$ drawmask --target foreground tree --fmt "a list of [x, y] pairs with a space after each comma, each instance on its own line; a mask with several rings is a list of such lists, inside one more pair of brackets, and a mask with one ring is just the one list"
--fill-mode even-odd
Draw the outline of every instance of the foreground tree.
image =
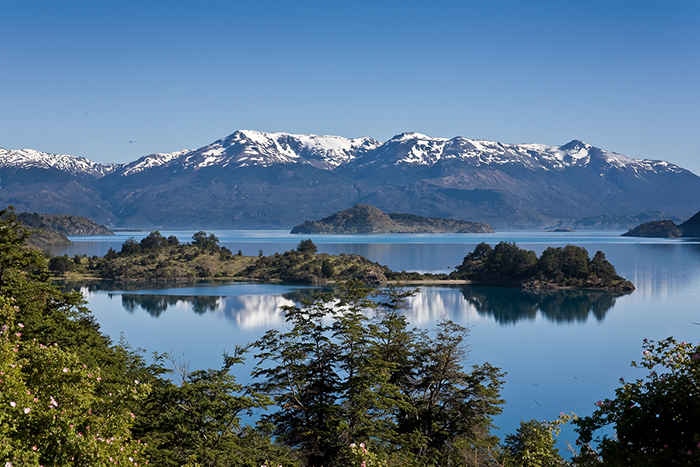
[[556, 446], [556, 438], [559, 434], [562, 425], [576, 417], [572, 415], [566, 415], [562, 413], [558, 419], [552, 422], [546, 421], [540, 422], [536, 420], [521, 421], [517, 433], [506, 435], [505, 442], [504, 464], [519, 467], [565, 467], [574, 466], [571, 462], [566, 460], [559, 454], [559, 450]]
[[[622, 386], [618, 388], [614, 399], [599, 400], [596, 404], [597, 408], [593, 415], [575, 421], [583, 448], [575, 460], [578, 465], [637, 466], [681, 465], [688, 466], [700, 466], [700, 346], [668, 338], [659, 342], [644, 339], [641, 363], [633, 362], [631, 366], [646, 368], [649, 372], [645, 379], [628, 382], [621, 379]], [[600, 433], [600, 429], [609, 426], [614, 429], [614, 434]]]
[[[234, 365], [242, 363], [243, 348], [237, 347], [232, 355], [224, 354], [222, 368], [189, 372], [184, 364], [177, 365], [179, 384], [163, 378], [152, 378], [152, 392], [145, 402], [133, 431], [135, 436], [147, 443], [146, 451], [152, 464], [164, 467], [190, 465], [221, 467], [243, 466], [256, 467], [270, 461], [290, 467], [296, 462], [288, 449], [274, 445], [268, 433], [242, 425], [241, 416], [247, 413], [249, 417], [254, 409], [265, 407], [269, 402], [268, 398], [259, 394], [247, 393], [246, 388], [236, 382], [231, 372]], [[168, 354], [155, 356], [158, 362], [165, 358], [177, 363]]]
[[254, 376], [259, 379], [255, 389], [272, 397], [278, 409], [264, 418], [275, 427], [274, 433], [281, 442], [296, 449], [304, 464], [312, 466], [335, 466], [350, 455], [349, 444], [363, 442], [383, 460], [409, 465], [448, 464], [477, 465], [488, 457], [487, 448], [497, 446], [498, 439], [491, 434], [491, 418], [501, 411], [502, 400], [499, 394], [503, 373], [488, 364], [473, 367], [469, 373], [464, 370], [466, 329], [448, 321], [441, 323], [435, 334], [410, 329], [402, 313], [407, 298], [411, 293], [393, 289], [384, 295], [371, 297], [361, 283], [352, 283], [339, 301], [330, 295], [323, 295], [298, 307], [285, 307], [287, 320], [293, 328], [288, 332], [270, 331], [254, 345], [260, 350]]

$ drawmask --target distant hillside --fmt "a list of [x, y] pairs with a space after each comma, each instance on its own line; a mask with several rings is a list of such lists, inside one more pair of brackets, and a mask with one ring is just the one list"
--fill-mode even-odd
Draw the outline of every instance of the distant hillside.
[[623, 234], [623, 236], [638, 237], [672, 238], [679, 237], [700, 237], [700, 211], [692, 217], [678, 226], [672, 220], [656, 221], [643, 223]]
[[87, 218], [75, 215], [46, 214], [30, 213], [25, 212], [18, 215], [18, 220], [22, 222], [26, 227], [58, 232], [64, 235], [73, 235], [77, 236], [88, 235], [113, 235], [113, 232], [103, 225], [98, 224]]
[[693, 216], [685, 222], [678, 227], [683, 231], [683, 237], [700, 237], [700, 211]]
[[54, 245], [69, 245], [72, 243], [67, 237], [67, 235], [113, 235], [113, 232], [104, 226], [100, 225], [89, 219], [74, 215], [62, 215], [30, 213], [24, 213], [17, 215], [17, 219], [26, 227], [34, 231], [27, 241], [30, 246], [40, 249], [45, 249], [49, 246]]
[[566, 226], [577, 230], [590, 229], [616, 230], [631, 229], [643, 223], [650, 223], [656, 221], [661, 221], [670, 220], [677, 224], [684, 222], [687, 218], [660, 211], [648, 211], [632, 216], [613, 216], [607, 215], [591, 216], [580, 219]]
[[317, 221], [307, 221], [294, 227], [290, 233], [297, 234], [357, 234], [380, 233], [494, 233], [493, 228], [487, 223], [429, 217], [423, 217], [411, 214], [391, 213], [387, 214], [374, 206], [359, 204]]

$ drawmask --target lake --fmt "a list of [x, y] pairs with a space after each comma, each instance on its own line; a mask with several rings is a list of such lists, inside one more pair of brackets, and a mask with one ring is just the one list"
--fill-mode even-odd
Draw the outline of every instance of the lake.
[[[630, 367], [631, 360], [639, 360], [643, 338], [658, 340], [671, 336], [694, 343], [700, 338], [700, 285], [700, 242], [676, 239], [645, 239], [621, 237], [621, 232], [597, 231], [562, 233], [513, 231], [488, 234], [315, 235], [299, 236], [280, 231], [211, 231], [234, 253], [240, 250], [247, 255], [270, 254], [295, 248], [302, 238], [312, 238], [321, 253], [356, 253], [400, 271], [448, 272], [480, 242], [514, 241], [521, 247], [534, 250], [538, 255], [548, 246], [580, 245], [592, 254], [601, 249], [620, 275], [632, 281], [638, 289], [627, 295], [599, 292], [563, 291], [536, 294], [513, 289], [474, 287], [424, 287], [411, 299], [407, 317], [413, 325], [429, 330], [443, 316], [470, 328], [470, 363], [490, 362], [508, 372], [502, 394], [507, 403], [496, 422], [504, 434], [516, 431], [520, 420], [553, 420], [560, 412], [590, 415], [597, 400], [613, 397], [621, 376], [628, 380], [645, 377], [644, 371]], [[127, 289], [101, 285], [74, 284], [85, 296], [103, 331], [117, 341], [122, 334], [132, 346], [158, 352], [171, 351], [188, 361], [190, 370], [219, 366], [223, 350], [232, 350], [235, 344], [254, 341], [270, 328], [285, 328], [284, 317], [278, 308], [312, 295], [317, 289], [302, 286], [241, 283], [204, 283], [182, 287], [164, 285], [132, 286]], [[116, 236], [70, 237], [75, 244], [52, 251], [56, 254], [102, 255], [111, 247], [119, 250], [121, 243], [132, 235], [137, 241], [149, 232], [121, 232]], [[194, 231], [160, 231], [164, 236], [175, 235], [183, 242], [189, 241]], [[239, 368], [238, 381], [249, 382], [248, 368]], [[573, 442], [576, 434], [565, 428], [560, 439]]]

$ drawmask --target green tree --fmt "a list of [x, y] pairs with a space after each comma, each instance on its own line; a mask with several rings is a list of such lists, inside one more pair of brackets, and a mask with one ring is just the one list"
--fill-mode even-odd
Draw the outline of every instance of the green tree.
[[0, 210], [0, 292], [13, 284], [27, 281], [46, 281], [48, 277], [45, 258], [37, 251], [26, 248], [25, 244], [32, 232], [26, 228], [18, 221], [13, 206]]
[[589, 264], [589, 255], [585, 248], [572, 245], [567, 245], [564, 247], [549, 247], [543, 251], [537, 264], [537, 269], [546, 279], [558, 284], [567, 285], [581, 285], [590, 277]]
[[147, 236], [143, 238], [140, 242], [141, 249], [146, 250], [156, 250], [162, 247], [169, 246], [169, 241], [158, 231], [154, 231]]
[[76, 263], [72, 260], [66, 255], [56, 256], [50, 259], [48, 265], [49, 270], [57, 274], [64, 274], [67, 272], [74, 270]]
[[562, 467], [569, 466], [573, 464], [563, 458], [556, 447], [556, 437], [560, 434], [561, 425], [576, 417], [562, 413], [558, 419], [552, 422], [545, 421], [541, 422], [536, 420], [522, 421], [516, 433], [507, 435], [505, 439], [505, 447], [508, 458], [516, 467]]
[[[700, 400], [700, 346], [668, 338], [660, 342], [644, 339], [641, 362], [632, 362], [632, 366], [648, 370], [646, 377], [629, 383], [620, 378], [622, 386], [615, 391], [615, 398], [597, 401], [594, 414], [574, 421], [583, 446], [575, 460], [579, 465], [634, 466], [681, 465], [690, 466], [700, 465]], [[610, 425], [614, 430], [614, 435], [600, 429]]]
[[311, 256], [317, 253], [317, 247], [310, 238], [309, 239], [301, 240], [297, 247], [297, 251], [301, 252], [306, 256]]
[[[328, 305], [334, 297], [326, 293], [313, 302], [304, 302], [302, 307], [284, 307], [286, 319], [294, 327], [286, 334], [272, 329], [254, 344], [261, 352], [255, 357], [261, 360], [252, 375], [263, 380], [255, 385], [255, 389], [272, 397], [279, 410], [264, 418], [275, 426], [275, 434], [282, 443], [301, 451], [304, 463], [308, 465], [331, 465], [342, 447], [338, 440], [342, 435], [344, 422], [339, 401], [341, 393], [340, 382], [335, 368], [340, 357], [338, 345], [329, 336], [331, 328], [328, 319], [333, 314]], [[276, 366], [267, 367], [266, 362], [275, 362]]]
[[412, 291], [390, 290], [381, 296], [371, 297], [362, 283], [350, 283], [338, 302], [329, 293], [303, 303], [301, 307], [286, 307], [285, 312], [292, 329], [285, 333], [273, 330], [253, 345], [260, 350], [254, 376], [257, 380], [256, 389], [272, 397], [278, 409], [265, 418], [275, 426], [274, 433], [280, 441], [298, 450], [303, 462], [308, 465], [338, 465], [348, 454], [348, 443], [366, 442], [381, 458], [394, 462], [417, 464], [425, 462], [440, 464], [453, 462], [476, 465], [487, 458], [487, 449], [497, 445], [498, 439], [490, 433], [492, 417], [500, 412], [502, 372], [487, 364], [474, 366], [470, 372], [464, 371], [466, 329], [448, 321], [441, 323], [435, 335], [410, 329], [402, 312]]
[[[153, 391], [144, 404], [144, 416], [139, 418], [134, 428], [134, 436], [148, 443], [146, 451], [154, 465], [165, 466], [195, 465], [206, 466], [238, 466], [257, 467], [269, 459], [289, 467], [296, 464], [288, 449], [273, 444], [269, 435], [241, 424], [241, 414], [250, 415], [253, 409], [264, 407], [270, 402], [267, 397], [254, 393], [246, 394], [246, 388], [236, 382], [231, 370], [234, 365], [242, 363], [244, 349], [237, 347], [233, 355], [224, 354], [222, 368], [189, 372], [183, 364], [177, 365], [180, 381], [179, 385], [165, 379], [155, 378], [152, 383]], [[164, 357], [176, 362], [169, 356], [165, 354], [156, 357], [160, 362]]]
[[134, 237], [130, 237], [122, 243], [121, 254], [129, 256], [134, 255], [141, 253], [141, 247], [140, 243], [135, 240]]
[[207, 235], [205, 231], [200, 231], [195, 233], [192, 237], [192, 245], [193, 245], [206, 250], [210, 250], [219, 251], [219, 239], [213, 234]]
[[332, 263], [329, 259], [327, 259], [327, 258], [323, 260], [321, 270], [322, 275], [327, 278], [331, 278], [336, 275], [335, 274], [335, 269]]

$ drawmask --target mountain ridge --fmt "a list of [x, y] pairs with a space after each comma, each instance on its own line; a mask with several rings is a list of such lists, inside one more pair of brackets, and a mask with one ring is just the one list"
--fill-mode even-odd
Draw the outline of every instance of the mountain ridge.
[[[617, 166], [629, 165], [651, 171], [669, 170], [675, 172], [684, 171], [681, 167], [662, 160], [636, 159], [598, 148], [579, 140], [574, 140], [561, 146], [527, 143], [510, 144], [462, 137], [440, 138], [411, 132], [399, 134], [382, 143], [369, 137], [350, 138], [328, 135], [321, 136], [310, 134], [305, 135], [277, 132], [268, 133], [251, 130], [238, 130], [230, 135], [197, 149], [185, 149], [169, 153], [153, 153], [126, 164], [101, 164], [82, 157], [57, 154], [28, 149], [11, 150], [0, 148], [0, 167], [49, 167], [76, 174], [81, 173], [98, 179], [117, 171], [123, 176], [163, 165], [173, 165], [177, 161], [183, 166], [198, 169], [215, 165], [227, 166], [232, 163], [242, 167], [253, 165], [267, 166], [272, 164], [307, 163], [326, 170], [349, 166], [359, 168], [377, 161], [393, 146], [399, 146], [398, 156], [392, 160], [394, 164], [422, 165], [430, 166], [443, 159], [459, 159], [471, 162], [475, 165], [512, 163], [519, 162], [534, 168], [549, 170], [589, 164], [599, 158]], [[369, 154], [365, 161], [356, 160]]]
[[558, 147], [539, 144], [509, 144], [461, 137], [435, 138], [418, 133], [402, 133], [384, 142], [368, 138], [349, 138], [240, 130], [200, 148], [147, 155], [127, 164], [98, 164], [85, 159], [30, 150], [0, 150], [0, 204], [13, 205], [22, 210], [82, 215], [109, 226], [147, 228], [290, 228], [308, 219], [319, 219], [357, 204], [370, 204], [386, 212], [402, 212], [427, 217], [473, 219], [500, 228], [540, 228], [591, 216], [632, 216], [640, 212], [659, 211], [686, 218], [696, 212], [700, 191], [700, 177], [687, 170], [663, 160], [634, 159], [575, 140]]

